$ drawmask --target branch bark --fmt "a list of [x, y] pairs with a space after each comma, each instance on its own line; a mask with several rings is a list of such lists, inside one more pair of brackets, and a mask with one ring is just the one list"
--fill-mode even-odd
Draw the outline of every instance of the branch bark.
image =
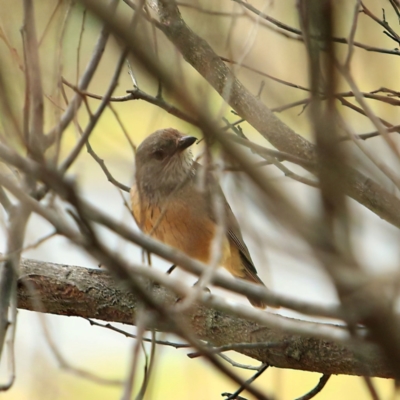
[[[243, 348], [238, 351], [260, 361], [281, 368], [297, 369], [332, 374], [364, 375], [391, 378], [394, 374], [376, 346], [369, 344], [362, 345], [362, 355], [355, 347], [339, 345], [333, 342], [316, 338], [289, 334], [277, 329], [271, 329], [251, 321], [228, 315], [201, 305], [197, 305], [185, 312], [182, 318], [186, 325], [190, 327], [197, 336], [215, 346], [219, 346], [237, 343], [261, 343], [259, 348]], [[32, 298], [32, 292], [26, 288], [26, 283], [35, 288], [44, 312], [61, 315], [76, 316], [130, 324], [134, 324], [139, 302], [135, 294], [126, 290], [121, 283], [116, 283], [107, 271], [49, 263], [27, 259], [22, 259], [17, 289], [19, 309], [35, 310], [38, 301]], [[150, 289], [152, 298], [164, 306], [173, 305], [177, 300], [172, 293], [159, 285], [153, 284]], [[164, 326], [152, 326], [155, 330], [164, 330]]]

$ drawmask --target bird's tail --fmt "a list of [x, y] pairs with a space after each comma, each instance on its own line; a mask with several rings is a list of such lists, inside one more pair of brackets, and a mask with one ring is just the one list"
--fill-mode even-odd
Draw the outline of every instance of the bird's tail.
[[[246, 272], [244, 277], [242, 278], [247, 281], [265, 286], [265, 285], [259, 277], [258, 275], [253, 273], [253, 272], [246, 269], [245, 272]], [[265, 309], [266, 308], [268, 304], [263, 300], [249, 296], [247, 297], [249, 301], [253, 306], [261, 309]], [[275, 307], [278, 308], [280, 307]]]

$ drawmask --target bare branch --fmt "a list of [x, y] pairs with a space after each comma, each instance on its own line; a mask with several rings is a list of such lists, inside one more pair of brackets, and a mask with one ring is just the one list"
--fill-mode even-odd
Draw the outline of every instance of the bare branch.
[[[198, 122], [193, 118], [174, 106], [166, 102], [162, 97], [158, 96], [152, 96], [136, 87], [134, 89], [126, 90], [129, 94], [125, 96], [115, 97], [110, 97], [109, 102], [122, 102], [134, 100], [143, 100], [151, 104], [155, 105], [164, 110], [170, 114], [175, 116], [196, 126], [198, 125]], [[67, 81], [68, 80], [63, 79], [63, 83], [70, 87], [83, 96], [86, 96], [100, 100], [103, 100], [104, 96], [100, 96], [95, 94], [80, 90], [76, 87]]]
[[[237, 351], [264, 362], [279, 367], [318, 371], [327, 374], [356, 374], [374, 376], [391, 377], [393, 373], [374, 346], [363, 347], [361, 360], [353, 351], [351, 346], [347, 347], [310, 336], [306, 337], [288, 334], [282, 329], [270, 329], [242, 318], [234, 317], [203, 306], [199, 305], [181, 315], [198, 336], [217, 346], [235, 343], [249, 343], [256, 347], [256, 342], [280, 342], [285, 350], [281, 348], [244, 348]], [[21, 283], [27, 279], [36, 289], [40, 295], [44, 306], [47, 312], [63, 315], [73, 315], [131, 324], [135, 322], [135, 311], [138, 305], [138, 299], [134, 291], [127, 291], [113, 281], [110, 275], [104, 271], [47, 263], [24, 259], [21, 266], [21, 273], [18, 285], [18, 307], [32, 310], [33, 308], [29, 295]], [[158, 285], [151, 285], [151, 296], [160, 304], [174, 304], [176, 297]], [[164, 329], [161, 321], [157, 321], [157, 325], [150, 328]], [[56, 286], [59, 297], [53, 295]]]
[[300, 397], [295, 400], [308, 400], [314, 398], [317, 394], [321, 392], [321, 391], [325, 386], [331, 375], [325, 375], [325, 374], [320, 378], [319, 382], [316, 387], [311, 390], [311, 391]]
[[221, 353], [217, 355], [230, 364], [234, 367], [235, 367], [248, 370], [258, 371], [260, 367], [256, 367], [252, 365], [242, 364], [244, 363], [239, 363], [235, 361], [229, 357], [222, 353]]
[[356, 32], [361, 0], [356, 0], [356, 3], [354, 8], [353, 17], [353, 23], [352, 21], [351, 29], [348, 41], [349, 46], [348, 47], [348, 53], [344, 64], [345, 68], [349, 69], [352, 57], [354, 50], [354, 40]]
[[7, 194], [1, 186], [0, 187], [0, 203], [3, 207], [7, 214], [8, 213], [10, 212], [12, 207], [12, 203], [9, 198]]
[[363, 13], [365, 14], [374, 21], [380, 25], [385, 29], [384, 33], [388, 33], [389, 35], [388, 36], [392, 38], [399, 44], [400, 42], [400, 37], [390, 26], [387, 21], [383, 20], [382, 20], [377, 17], [367, 8], [363, 2], [361, 2], [362, 10]]
[[[25, 83], [25, 99], [9, 95], [7, 59], [0, 78], [0, 98], [4, 132], [0, 132], [0, 161], [17, 179], [0, 172], [0, 199], [7, 221], [9, 237], [5, 254], [0, 259], [0, 354], [6, 342], [12, 353], [15, 328], [15, 299], [18, 291], [18, 306], [43, 313], [82, 316], [137, 325], [137, 336], [109, 324], [91, 323], [135, 339], [131, 367], [127, 374], [124, 398], [130, 398], [135, 387], [137, 400], [144, 397], [154, 364], [156, 344], [190, 348], [189, 358], [202, 357], [241, 388], [225, 396], [238, 399], [245, 388], [256, 398], [268, 399], [251, 381], [245, 382], [227, 362], [238, 368], [255, 369], [226, 357], [225, 350], [239, 351], [267, 365], [322, 372], [320, 384], [300, 399], [312, 398], [324, 387], [331, 374], [361, 374], [373, 400], [379, 398], [370, 376], [399, 377], [400, 346], [398, 342], [400, 319], [394, 310], [399, 290], [397, 274], [369, 274], [369, 261], [356, 255], [356, 213], [351, 197], [388, 222], [400, 228], [400, 177], [397, 173], [400, 156], [397, 143], [400, 130], [394, 119], [384, 115], [400, 105], [400, 92], [373, 82], [374, 91], [362, 90], [356, 85], [358, 49], [400, 55], [398, 48], [390, 51], [356, 42], [366, 20], [398, 45], [400, 36], [391, 24], [400, 14], [399, 0], [391, 0], [379, 16], [367, 9], [361, 0], [352, 0], [349, 32], [335, 38], [332, 33], [343, 26], [333, 18], [342, 18], [332, 0], [298, 0], [302, 31], [270, 17], [244, 0], [233, 0], [228, 6], [241, 12], [225, 12], [226, 5], [212, 5], [217, 12], [194, 5], [188, 14], [231, 17], [220, 32], [228, 36], [225, 44], [209, 35], [222, 57], [182, 19], [178, 5], [188, 7], [173, 0], [153, 2], [123, 0], [134, 12], [115, 1], [80, 0], [84, 8], [81, 31], [76, 33], [77, 47], [72, 65], [78, 83], [70, 84], [63, 77], [66, 23], [76, 15], [74, 1], [48, 10], [38, 30], [48, 35], [50, 24], [57, 18], [59, 25], [51, 77], [56, 76], [58, 93], [44, 94], [57, 108], [43, 110], [43, 89], [48, 90], [50, 81], [40, 72], [33, 3], [23, 0], [25, 12], [23, 38], [25, 69], [18, 57], [18, 46], [8, 40], [0, 25], [0, 36], [11, 53], [12, 62], [20, 66]], [[117, 103], [142, 99], [193, 125], [204, 138], [205, 150], [201, 157], [207, 173], [221, 174], [227, 170], [239, 171], [238, 190], [243, 176], [249, 183], [248, 197], [269, 224], [279, 227], [275, 232], [252, 229], [261, 250], [267, 244], [275, 256], [279, 251], [297, 262], [317, 264], [327, 272], [342, 303], [327, 305], [296, 300], [297, 292], [287, 296], [279, 295], [266, 288], [221, 274], [217, 269], [224, 240], [224, 221], [217, 198], [210, 195], [209, 207], [213, 209], [215, 226], [211, 267], [140, 232], [132, 226], [132, 219], [116, 220], [113, 210], [100, 210], [83, 196], [80, 186], [66, 174], [85, 146], [128, 206], [123, 192], [130, 188], [116, 179], [89, 143], [89, 137], [106, 106], [111, 108], [135, 157], [136, 148], [118, 115]], [[270, 75], [241, 61], [252, 58], [251, 43], [260, 25], [297, 41], [296, 47], [306, 46], [310, 84], [298, 85]], [[63, 236], [106, 268], [108, 272], [24, 260], [18, 277], [26, 221], [34, 212], [55, 230], [45, 238], [39, 232], [32, 247], [55, 235]], [[106, 232], [119, 237], [122, 245], [137, 245], [150, 260], [151, 252], [178, 267], [202, 278], [196, 289], [174, 276], [135, 262], [124, 252], [113, 250], [102, 236]], [[88, 92], [88, 84], [97, 70], [109, 33], [113, 34], [122, 54], [104, 92], [95, 87]], [[214, 295], [215, 286], [308, 316], [334, 319], [343, 325], [292, 319], [231, 300], [229, 294]], [[270, 109], [261, 101], [269, 95], [255, 73], [298, 91], [308, 97]], [[103, 28], [86, 70], [80, 78], [80, 61], [85, 25], [86, 12], [96, 16]], [[316, 143], [298, 134], [273, 113], [300, 106], [310, 120]], [[319, 204], [312, 210], [275, 175], [284, 175], [317, 188], [303, 192]], [[132, 63], [130, 70], [134, 89], [123, 96], [112, 96], [128, 54]], [[62, 368], [106, 384], [105, 380], [69, 364], [45, 330], [50, 347]], [[345, 118], [355, 115], [348, 108], [366, 117], [376, 131], [356, 136], [353, 121]], [[198, 77], [209, 94], [209, 85], [221, 97], [216, 111], [193, 83]], [[66, 153], [64, 133], [72, 121], [81, 136], [70, 153]], [[159, 84], [156, 96], [139, 89], [133, 71], [147, 74], [142, 86]], [[56, 123], [46, 136], [43, 131], [44, 118], [55, 111]], [[253, 143], [242, 133], [247, 123], [262, 135]], [[155, 339], [157, 330], [179, 336], [178, 343]], [[83, 102], [89, 121], [82, 129], [77, 113]], [[144, 379], [138, 383], [139, 364], [142, 348], [145, 356]], [[385, 143], [392, 153], [373, 152], [368, 147]], [[252, 87], [249, 91], [235, 73], [245, 67], [243, 75]], [[13, 384], [15, 373], [12, 364], [10, 379], [0, 387], [4, 391]], [[250, 20], [250, 34], [236, 39]], [[336, 82], [350, 86], [351, 91], [341, 92]], [[337, 43], [345, 44], [346, 52], [336, 53]], [[366, 149], [363, 140], [378, 136]], [[92, 111], [90, 97], [101, 101]], [[211, 163], [215, 154], [221, 157], [222, 163]], [[378, 259], [379, 266], [396, 261]], [[284, 244], [279, 232], [288, 232]], [[169, 50], [168, 55], [160, 48], [166, 43]], [[395, 237], [393, 227], [382, 224]], [[74, 91], [69, 101], [67, 85]], [[263, 165], [274, 165], [280, 171], [272, 170]], [[163, 99], [163, 91], [175, 100]], [[370, 106], [380, 107], [378, 116]], [[152, 344], [147, 354], [144, 342]], [[367, 17], [359, 18], [360, 7]], [[200, 290], [206, 284], [212, 291]], [[234, 118], [225, 119], [230, 110]], [[345, 61], [340, 66], [338, 55]], [[349, 138], [355, 143], [342, 143]], [[60, 154], [67, 154], [63, 163]]]
[[[146, 249], [197, 275], [202, 273], [206, 265], [190, 257], [143, 234], [129, 229], [106, 215], [101, 213], [95, 208], [81, 199], [76, 198], [75, 201], [79, 201], [79, 206], [85, 213], [86, 217], [95, 222], [105, 226], [128, 240], [133, 242]], [[342, 319], [342, 310], [319, 306], [282, 298], [271, 293], [260, 285], [255, 285], [241, 280], [223, 277], [217, 272], [213, 283], [249, 296], [262, 299], [273, 306], [285, 306], [304, 313], [310, 313], [315, 316], [324, 316]], [[71, 187], [63, 181], [59, 174], [29, 161], [10, 151], [0, 144], [0, 158], [7, 162], [40, 179], [59, 194], [63, 198], [69, 198], [71, 194]], [[56, 229], [70, 239], [80, 244], [84, 243], [81, 238], [78, 238], [75, 231], [64, 225], [60, 219], [49, 210], [42, 207], [5, 177], [0, 175], [0, 183], [15, 196], [34, 211], [52, 223]], [[360, 277], [360, 283], [365, 281], [364, 277]], [[356, 275], [353, 282], [358, 282]], [[284, 206], [282, 200], [280, 207]], [[278, 299], [283, 301], [279, 304]]]
[[7, 260], [0, 263], [0, 356], [1, 356], [9, 324], [8, 314], [9, 315], [10, 302], [16, 290], [16, 282], [19, 265], [20, 255], [18, 251], [23, 245], [26, 224], [30, 214], [30, 210], [22, 203], [14, 206], [9, 213], [9, 223], [7, 235]]
[[[285, 125], [238, 81], [205, 41], [197, 36], [188, 28], [171, 2], [168, 5], [164, 11], [162, 29], [166, 35], [182, 53], [187, 61], [205, 77], [220, 94], [224, 92], [225, 82], [231, 82], [230, 105], [275, 146], [279, 150], [313, 161], [315, 157], [315, 150], [314, 146]], [[357, 171], [348, 168], [342, 182], [346, 193], [374, 212], [382, 218], [395, 225], [400, 227], [400, 216], [398, 212], [400, 205], [400, 200], [386, 191], [378, 184]], [[85, 4], [98, 14], [102, 20], [107, 21], [111, 29], [117, 34], [124, 39], [134, 53], [140, 57], [141, 61], [146, 63], [146, 68], [158, 76], [162, 76], [164, 82], [170, 86], [176, 83], [175, 89], [182, 97], [188, 101], [186, 91], [180, 90], [177, 82], [161, 70], [157, 62], [151, 55], [144, 51], [146, 47], [144, 37], [141, 46], [138, 34], [133, 41], [124, 24], [118, 24], [110, 20], [106, 11], [100, 4], [91, 0], [84, 0]], [[202, 130], [207, 133], [211, 133], [209, 124]], [[212, 72], [218, 70], [218, 74]]]
[[130, 187], [116, 180], [112, 175], [106, 166], [104, 160], [99, 157], [94, 151], [90, 144], [88, 142], [86, 146], [87, 146], [88, 152], [96, 161], [98, 163], [105, 174], [107, 178], [107, 180], [120, 189], [128, 193], [129, 193], [130, 189]]
[[[79, 90], [86, 90], [97, 68], [105, 48], [109, 35], [109, 33], [104, 25], [102, 29], [94, 49], [91, 59], [88, 64], [84, 73], [83, 73], [78, 85]], [[57, 126], [53, 127], [46, 136], [46, 147], [49, 147], [60, 133], [62, 133], [74, 117], [82, 102], [82, 97], [78, 94], [73, 97]], [[112, 0], [111, 5], [107, 8], [107, 12], [112, 16], [118, 3], [118, 0]]]
[[41, 36], [38, 42], [38, 46], [40, 47], [44, 39], [45, 38], [51, 24], [52, 23], [57, 12], [63, 1], [59, 0], [58, 1], [53, 10], [49, 18]]
[[[289, 32], [295, 34], [295, 39], [299, 40], [303, 40], [302, 33], [301, 31], [279, 21], [263, 13], [247, 2], [240, 0], [231, 0], [240, 4], [252, 12], [259, 16], [263, 18], [267, 21], [276, 26], [284, 32]], [[400, 55], [400, 52], [397, 50], [392, 50], [371, 46], [355, 41], [354, 40], [353, 45], [368, 51], [396, 55]], [[349, 45], [349, 40], [345, 38], [340, 38], [334, 37], [330, 39], [337, 43], [345, 44]], [[313, 39], [320, 40], [324, 40], [317, 36]], [[290, 35], [286, 37], [291, 37]]]
[[[253, 382], [266, 371], [269, 366], [268, 364], [262, 364], [261, 366], [255, 374], [246, 381], [247, 386]], [[233, 400], [237, 399], [240, 393], [246, 389], [246, 385], [242, 385], [238, 390], [231, 394], [229, 393], [222, 393], [222, 396], [226, 396], [226, 400]]]
[[136, 322], [138, 335], [136, 341], [132, 343], [132, 356], [130, 368], [128, 370], [128, 375], [126, 379], [122, 396], [120, 400], [130, 400], [132, 396], [132, 393], [136, 376], [136, 372], [138, 368], [138, 364], [139, 352], [142, 344], [142, 340], [146, 325], [145, 320], [145, 316], [143, 308], [140, 312], [138, 309]]
[[81, 150], [87, 143], [90, 135], [102, 114], [106, 107], [112, 94], [116, 87], [118, 83], [119, 76], [124, 64], [127, 55], [127, 51], [123, 50], [117, 63], [115, 71], [105, 95], [102, 100], [95, 114], [91, 116], [90, 121], [85, 130], [81, 135], [81, 137], [74, 149], [60, 167], [60, 171], [63, 173], [67, 170], [78, 156]]
[[362, 378], [366, 384], [367, 388], [371, 395], [371, 398], [374, 400], [380, 400], [380, 398], [376, 390], [375, 386], [370, 377], [364, 377]]
[[23, 34], [25, 43], [26, 59], [26, 65], [30, 94], [31, 105], [30, 109], [31, 125], [27, 144], [30, 154], [36, 159], [40, 159], [43, 157], [44, 135], [43, 129], [44, 123], [44, 109], [43, 100], [42, 77], [40, 70], [40, 66], [37, 40], [33, 7], [34, 3], [29, 0], [24, 0], [24, 19]]
[[[131, 334], [125, 331], [115, 327], [112, 325], [108, 323], [106, 324], [102, 324], [95, 321], [89, 318], [86, 318], [92, 326], [96, 326], [108, 329], [121, 334], [127, 337], [135, 339], [137, 338], [137, 335]], [[176, 343], [168, 341], [159, 340], [155, 340], [155, 343], [161, 345], [173, 347], [177, 349], [182, 348], [188, 348], [189, 346], [188, 344], [182, 343]], [[150, 338], [144, 337], [143, 336], [142, 341], [152, 343], [154, 339]]]
[[10, 389], [14, 383], [16, 375], [15, 370], [16, 370], [15, 365], [16, 364], [15, 359], [15, 339], [17, 319], [17, 307], [16, 292], [14, 292], [11, 301], [11, 315], [10, 328], [11, 330], [7, 344], [8, 356], [8, 362], [10, 373], [9, 371], [10, 376], [8, 381], [4, 384], [0, 384], [0, 391], [6, 391]]

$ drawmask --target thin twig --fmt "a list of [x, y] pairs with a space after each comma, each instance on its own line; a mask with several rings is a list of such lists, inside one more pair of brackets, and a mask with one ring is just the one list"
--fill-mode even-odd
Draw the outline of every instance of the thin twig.
[[41, 319], [41, 323], [45, 338], [53, 355], [62, 369], [76, 376], [87, 380], [92, 381], [98, 384], [116, 386], [123, 386], [123, 381], [114, 379], [110, 379], [101, 377], [91, 372], [72, 365], [65, 359], [61, 352], [58, 348], [49, 330], [47, 325], [44, 320], [44, 315], [41, 313], [37, 313]]
[[[57, 82], [59, 82], [62, 76], [63, 68], [63, 53], [65, 42], [65, 38], [67, 23], [71, 14], [72, 9], [75, 3], [71, 2], [67, 2], [67, 9], [64, 15], [63, 20], [61, 24], [61, 31], [58, 39], [58, 43], [56, 55], [56, 64], [55, 69], [57, 73]], [[61, 151], [62, 132], [57, 132], [59, 133], [55, 138], [55, 146], [54, 156], [48, 160], [49, 164], [53, 164], [55, 168], [58, 164], [59, 159]], [[58, 103], [61, 103], [61, 96], [65, 95], [62, 85], [57, 92]], [[56, 105], [56, 117], [58, 120], [61, 116], [60, 108]], [[48, 98], [50, 96], [45, 96]]]
[[125, 137], [128, 142], [133, 154], [133, 158], [135, 156], [136, 152], [136, 146], [133, 142], [118, 113], [114, 107], [110, 102], [108, 105], [108, 106], [114, 115]]
[[226, 396], [226, 400], [235, 400], [238, 398], [239, 394], [243, 392], [244, 390], [248, 388], [248, 384], [249, 385], [253, 382], [267, 370], [269, 366], [268, 364], [262, 364], [258, 371], [250, 378], [245, 382], [245, 385], [242, 385], [238, 390], [231, 394], [229, 393], [222, 393], [222, 396]]
[[128, 193], [130, 192], [130, 187], [116, 180], [108, 169], [106, 165], [104, 160], [98, 156], [96, 152], [93, 149], [89, 142], [87, 142], [86, 145], [87, 151], [98, 164], [106, 176], [108, 181], [120, 189]]
[[[245, 64], [240, 63], [240, 66], [251, 71], [268, 78], [274, 81], [282, 84], [286, 86], [301, 90], [303, 91], [310, 92], [310, 89], [303, 86], [292, 83], [275, 77], [257, 69]], [[239, 64], [238, 62], [225, 57], [220, 56], [220, 59], [223, 61], [234, 65]]]
[[154, 97], [144, 92], [137, 88], [126, 91], [132, 95], [130, 99], [137, 100], [143, 100], [151, 104], [155, 105], [164, 110], [168, 113], [177, 117], [178, 118], [197, 126], [199, 125], [197, 119], [187, 114], [183, 111], [172, 105], [166, 102], [163, 98], [158, 96]]
[[155, 362], [156, 342], [156, 333], [153, 329], [151, 333], [152, 337], [150, 354], [150, 358], [148, 361], [148, 359], [143, 342], [142, 343], [142, 347], [146, 357], [146, 361], [144, 369], [144, 376], [142, 385], [136, 397], [136, 400], [142, 400], [147, 390], [150, 379], [152, 372], [154, 369]]
[[[93, 93], [84, 90], [80, 90], [76, 85], [74, 85], [67, 80], [63, 77], [62, 79], [62, 83], [74, 90], [77, 94], [80, 94], [82, 98], [88, 97], [99, 100], [103, 100], [105, 96], [101, 95], [97, 95]], [[109, 99], [110, 102], [123, 102], [127, 101], [132, 100], [132, 96], [130, 95], [126, 95], [124, 96], [111, 96]]]
[[[358, 139], [365, 140], [379, 136], [380, 136], [380, 133], [377, 131], [373, 131], [373, 132], [361, 134], [357, 134], [355, 135], [355, 139]], [[388, 127], [386, 129], [386, 133], [397, 132], [399, 132], [400, 130], [400, 125], [394, 125], [396, 126]], [[346, 141], [352, 139], [347, 136], [344, 136], [340, 138], [339, 141]]]
[[[187, 114], [176, 107], [166, 102], [162, 97], [156, 96], [152, 96], [141, 90], [137, 87], [127, 91], [128, 95], [116, 97], [110, 97], [109, 102], [124, 102], [134, 100], [143, 100], [149, 103], [157, 106], [165, 111], [170, 114], [178, 118], [197, 126], [198, 122], [193, 118]], [[99, 100], [103, 100], [104, 96], [98, 95], [85, 91], [80, 90], [69, 82], [63, 77], [63, 83], [70, 87], [78, 93], [83, 96], [87, 96]]]
[[371, 395], [372, 400], [380, 400], [380, 398], [376, 389], [372, 381], [371, 377], [365, 376], [361, 379], [363, 379], [366, 385], [368, 390]]
[[232, 141], [249, 148], [257, 154], [263, 156], [273, 157], [279, 161], [287, 161], [299, 165], [303, 167], [313, 167], [314, 165], [309, 161], [293, 155], [288, 153], [282, 152], [264, 147], [250, 141], [251, 140], [244, 139], [233, 134], [221, 133], [221, 136]]
[[0, 385], [0, 391], [6, 391], [10, 389], [15, 381], [16, 374], [15, 371], [15, 339], [17, 319], [17, 296], [15, 291], [10, 303], [11, 314], [10, 327], [10, 333], [9, 338], [7, 342], [8, 356], [8, 366], [10, 373], [9, 380], [5, 383]]
[[80, 61], [81, 47], [83, 36], [85, 25], [86, 17], [87, 13], [87, 9], [84, 9], [83, 12], [81, 26], [78, 42], [77, 49], [76, 69], [76, 80], [78, 81], [80, 74]]
[[362, 8], [362, 12], [374, 21], [385, 29], [385, 33], [387, 33], [389, 37], [391, 37], [398, 45], [400, 42], [400, 37], [390, 26], [386, 20], [382, 20], [377, 17], [367, 8], [363, 2], [361, 2]]
[[[221, 352], [243, 349], [247, 349], [264, 348], [262, 349], [279, 348], [285, 345], [284, 344], [275, 342], [253, 342], [249, 343], [238, 343], [228, 344], [223, 346], [217, 347], [211, 347], [209, 352], [216, 353], [223, 353]], [[193, 352], [186, 355], [190, 358], [198, 358], [202, 354], [197, 352]]]
[[400, 13], [398, 1], [396, 2], [396, 0], [389, 0], [389, 1], [393, 8], [397, 16], [399, 21], [400, 21]]
[[40, 70], [40, 63], [34, 15], [34, 2], [28, 0], [24, 0], [24, 24], [23, 29], [26, 46], [26, 59], [27, 63], [26, 67], [29, 78], [30, 101], [31, 101], [30, 113], [31, 123], [28, 141], [26, 144], [32, 156], [37, 159], [43, 158], [43, 144], [44, 134], [43, 130], [44, 122], [44, 110], [43, 99], [42, 76]]
[[8, 213], [11, 211], [12, 203], [7, 194], [4, 190], [3, 187], [0, 186], [0, 203], [3, 207], [7, 214]]
[[258, 371], [260, 367], [261, 366], [256, 366], [239, 363], [235, 361], [229, 357], [222, 353], [217, 353], [219, 354], [217, 355], [230, 364], [234, 367], [235, 367], [248, 370], [253, 370]]
[[24, 202], [20, 202], [11, 208], [8, 217], [7, 237], [6, 242], [6, 252], [7, 256], [6, 260], [0, 263], [0, 359], [2, 353], [8, 329], [10, 325], [9, 319], [9, 314], [10, 306], [16, 292], [16, 286], [17, 274], [21, 253], [15, 250], [20, 249], [23, 245], [26, 227], [31, 212]]
[[[135, 335], [115, 327], [109, 323], [105, 324], [102, 324], [88, 318], [84, 318], [93, 326], [96, 326], [108, 329], [121, 334], [125, 336], [130, 338], [137, 339], [137, 335]], [[178, 343], [167, 341], [160, 340], [156, 339], [155, 343], [161, 345], [173, 347], [177, 349], [182, 348], [186, 348], [190, 347], [188, 344], [184, 343]], [[142, 341], [152, 343], [154, 339], [150, 338], [142, 337]]]
[[331, 375], [327, 375], [323, 374], [319, 381], [319, 382], [316, 387], [315, 387], [310, 391], [304, 395], [296, 399], [297, 400], [309, 400], [316, 396], [319, 392], [320, 393], [325, 386], [328, 380], [330, 379]]
[[[352, 77], [347, 70], [338, 65], [339, 70], [347, 81], [355, 95], [358, 102], [368, 117], [375, 126], [375, 127], [379, 132], [397, 158], [400, 159], [400, 155], [397, 147], [385, 132], [385, 127], [366, 102], [363, 96], [359, 91], [357, 86], [354, 81]], [[381, 162], [378, 158], [374, 153], [370, 151], [358, 141], [355, 140], [354, 142], [369, 158], [390, 180], [394, 183], [396, 187], [400, 189], [400, 177], [398, 177], [392, 169], [388, 167], [385, 163]]]
[[57, 12], [57, 11], [62, 3], [63, 3], [62, 0], [58, 0], [58, 1], [51, 14], [49, 20], [48, 20], [41, 36], [38, 42], [38, 46], [40, 47], [47, 33], [53, 19]]
[[81, 136], [77, 144], [73, 150], [69, 155], [64, 161], [60, 167], [60, 172], [65, 173], [79, 155], [82, 148], [88, 143], [88, 139], [98, 121], [106, 107], [113, 92], [117, 86], [119, 77], [127, 55], [128, 54], [126, 50], [123, 50], [117, 63], [117, 65], [114, 73], [107, 90], [95, 114], [91, 117], [89, 122]]
[[[279, 21], [263, 13], [250, 4], [242, 0], [231, 0], [240, 4], [255, 14], [263, 18], [270, 23], [278, 27], [282, 31], [289, 32], [296, 35], [295, 37], [289, 36], [287, 37], [293, 38], [297, 40], [303, 40], [303, 36], [301, 31]], [[355, 41], [354, 40], [353, 45], [368, 51], [395, 55], [399, 56], [400, 54], [399, 50], [392, 50], [371, 46]], [[334, 42], [348, 45], [349, 43], [348, 39], [344, 38], [333, 37], [330, 39]], [[321, 37], [313, 36], [313, 39], [318, 40], [325, 40]]]
[[5, 261], [8, 257], [8, 255], [11, 254], [23, 253], [29, 250], [36, 248], [42, 244], [49, 239], [57, 235], [57, 233], [58, 232], [54, 231], [42, 237], [35, 242], [31, 244], [16, 250], [6, 256], [4, 257], [0, 257], [0, 261]]
[[346, 59], [344, 65], [344, 67], [348, 69], [350, 68], [350, 64], [354, 50], [354, 40], [357, 28], [357, 25], [361, 0], [356, 0], [356, 2], [353, 13], [353, 19], [352, 23], [349, 37], [348, 42], [348, 51]]
[[244, 16], [244, 12], [231, 12], [215, 11], [203, 8], [203, 7], [193, 4], [184, 3], [177, 1], [176, 3], [179, 7], [183, 7], [192, 9], [205, 14], [209, 15], [225, 17], [237, 17]]
[[132, 84], [134, 88], [138, 88], [138, 84], [133, 72], [132, 67], [130, 63], [129, 58], [127, 58], [126, 61], [127, 66], [128, 70], [128, 73], [132, 81]]
[[[109, 36], [109, 29], [104, 25], [94, 48], [92, 56], [79, 82], [78, 86], [80, 90], [86, 90], [96, 70], [102, 56]], [[52, 145], [57, 135], [60, 135], [66, 128], [74, 117], [82, 102], [82, 98], [80, 95], [76, 94], [69, 104], [66, 110], [58, 122], [56, 126], [52, 128], [46, 136], [46, 148]], [[110, 6], [108, 7], [108, 11], [112, 16], [118, 4], [118, 0], [112, 0]]]
[[131, 398], [134, 386], [135, 380], [137, 380], [136, 372], [138, 368], [139, 356], [140, 350], [142, 346], [142, 338], [145, 331], [146, 323], [147, 318], [146, 318], [144, 309], [142, 308], [137, 312], [136, 323], [137, 335], [137, 339], [132, 344], [132, 356], [131, 363], [125, 383], [121, 400], [130, 400]]

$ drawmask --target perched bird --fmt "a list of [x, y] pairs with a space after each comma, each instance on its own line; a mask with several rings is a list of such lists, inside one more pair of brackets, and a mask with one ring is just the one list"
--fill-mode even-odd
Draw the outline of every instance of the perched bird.
[[[220, 264], [236, 277], [255, 283], [264, 285], [257, 273], [247, 247], [244, 243], [238, 223], [216, 180], [211, 173], [206, 175], [206, 189], [201, 191], [196, 181], [196, 175], [200, 172], [201, 165], [194, 161], [189, 147], [196, 141], [195, 137], [183, 135], [175, 129], [169, 128], [156, 131], [144, 140], [137, 149], [136, 158], [136, 182], [131, 191], [132, 210], [140, 229], [161, 241], [182, 251], [188, 255], [205, 263], [210, 262], [211, 252], [211, 246], [217, 226], [212, 204], [212, 192], [218, 190], [221, 196], [225, 212], [226, 234], [223, 239], [222, 254]], [[261, 308], [265, 308], [267, 304], [260, 300], [248, 298], [252, 305]]]

